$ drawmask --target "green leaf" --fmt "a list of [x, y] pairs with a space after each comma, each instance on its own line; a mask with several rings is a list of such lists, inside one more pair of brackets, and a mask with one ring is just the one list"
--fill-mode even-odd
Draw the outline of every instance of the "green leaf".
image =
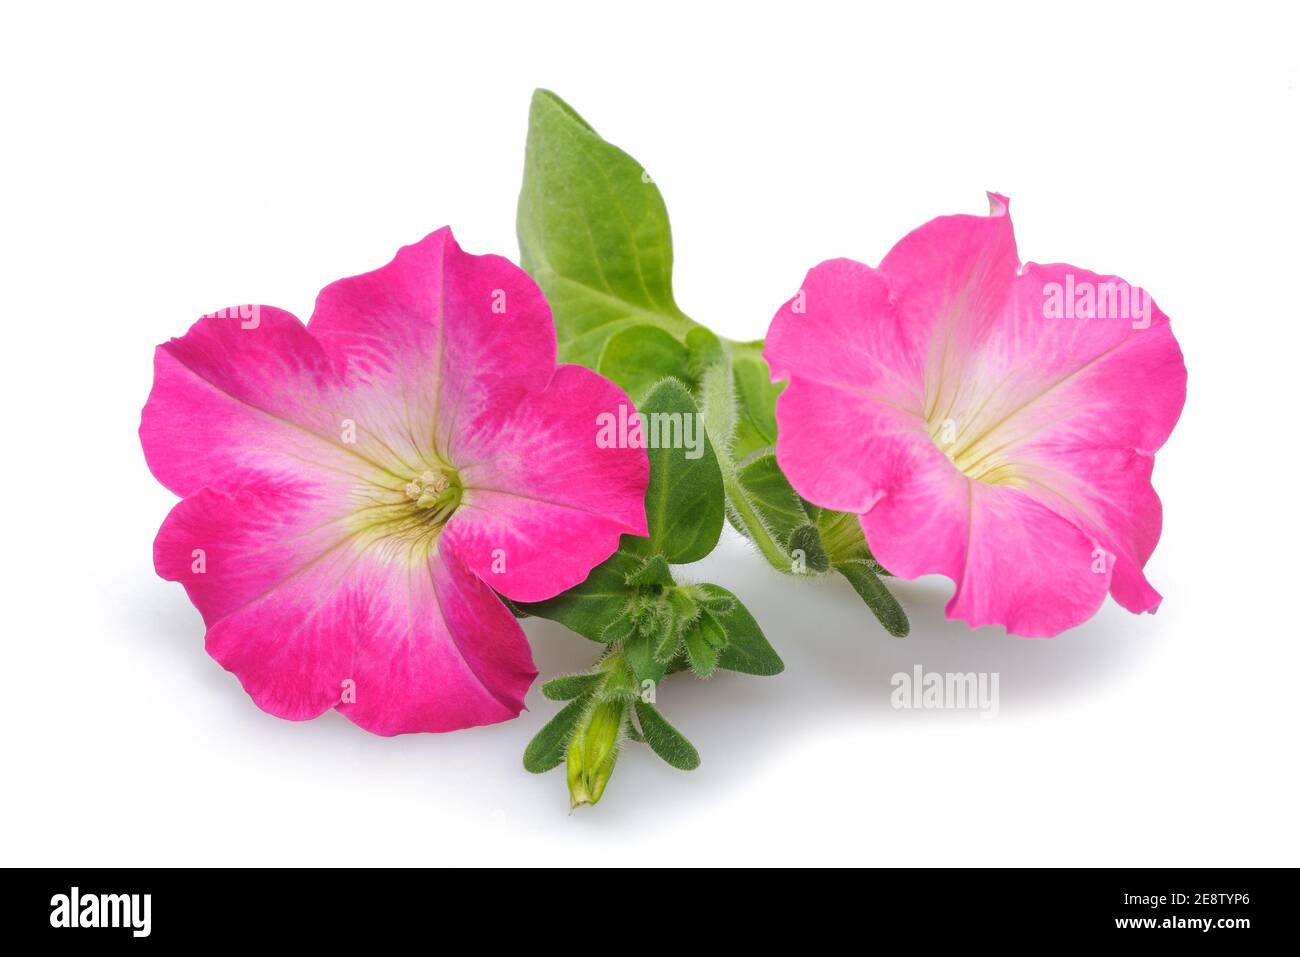
[[565, 701], [577, 698], [594, 690], [600, 683], [603, 677], [599, 674], [575, 674], [556, 677], [544, 683], [542, 687], [543, 695], [550, 700]]
[[676, 378], [687, 384], [693, 381], [690, 352], [679, 340], [659, 327], [641, 324], [623, 329], [609, 338], [600, 355], [596, 370], [622, 387], [635, 405], [639, 406], [655, 384], [665, 378]]
[[636, 620], [630, 612], [626, 612], [619, 617], [612, 621], [602, 630], [600, 640], [608, 644], [615, 644], [626, 640], [634, 633], [636, 626]]
[[764, 452], [742, 467], [732, 471], [728, 483], [728, 518], [737, 529], [757, 543], [770, 564], [787, 574], [825, 572], [830, 565], [821, 542], [819, 529], [810, 521], [809, 510], [780, 469], [772, 452]]
[[652, 636], [653, 644], [653, 656], [656, 661], [664, 665], [668, 664], [676, 655], [681, 643], [681, 633], [677, 627], [676, 622], [670, 622], [660, 626], [659, 632]]
[[602, 138], [570, 107], [551, 91], [537, 90], [532, 99], [526, 148], [524, 179], [518, 207], [517, 224], [522, 266], [538, 283], [554, 311], [561, 360], [596, 368], [607, 340], [619, 331], [638, 324], [655, 326], [681, 340], [695, 324], [676, 306], [671, 285], [672, 245], [666, 209], [659, 190], [639, 162]]
[[849, 582], [872, 611], [888, 633], [897, 637], [905, 637], [909, 632], [910, 626], [905, 613], [897, 601], [865, 560], [840, 563], [834, 566]]
[[625, 550], [630, 544], [641, 540], [631, 536], [624, 536], [619, 550], [591, 572], [585, 581], [553, 598], [534, 603], [518, 603], [520, 608], [530, 614], [558, 622], [579, 634], [594, 641], [604, 642], [606, 628], [623, 615], [634, 591], [626, 582], [627, 577], [641, 567], [643, 560], [640, 556], [628, 554]]
[[565, 761], [567, 744], [575, 728], [583, 716], [589, 701], [589, 696], [582, 696], [568, 704], [549, 721], [530, 742], [525, 751], [523, 759], [524, 766], [530, 773], [542, 773], [558, 766]]
[[759, 450], [769, 449], [775, 445], [777, 437], [775, 410], [776, 399], [784, 387], [784, 383], [772, 384], [768, 365], [761, 355], [761, 343], [738, 346], [732, 360], [732, 368], [736, 402], [736, 423], [730, 451], [734, 460], [742, 462]]
[[627, 577], [627, 584], [637, 586], [672, 586], [674, 583], [669, 566], [662, 555], [657, 554], [645, 560], [641, 567]]
[[623, 649], [625, 658], [638, 683], [648, 680], [657, 685], [663, 680], [666, 672], [666, 665], [656, 660], [653, 653], [653, 641], [650, 635], [642, 632], [635, 635], [625, 642]]
[[[638, 409], [646, 418], [648, 443], [655, 435], [667, 447], [649, 448], [650, 476], [646, 499], [649, 539], [625, 539], [638, 554], [651, 555], [660, 554], [670, 563], [683, 564], [701, 560], [712, 550], [718, 541], [724, 516], [724, 504], [721, 473], [711, 445], [699, 424], [698, 410], [684, 384], [670, 378], [658, 383]], [[696, 448], [685, 447], [685, 437], [691, 437]]]
[[737, 600], [729, 593], [719, 594], [701, 591], [697, 596], [697, 600], [703, 609], [714, 614], [724, 614], [729, 612], [737, 605]]
[[[718, 651], [709, 640], [709, 636], [704, 623], [706, 619], [702, 615], [701, 619], [688, 628], [684, 635], [684, 642], [689, 662], [693, 671], [701, 678], [707, 678], [712, 675], [718, 664]], [[717, 626], [723, 644], [725, 645], [725, 632]], [[715, 627], [716, 623], [710, 615], [707, 620]]]
[[784, 669], [783, 662], [767, 641], [760, 627], [745, 607], [728, 590], [713, 584], [695, 586], [716, 598], [727, 597], [732, 603], [730, 610], [723, 612], [713, 611], [709, 612], [726, 634], [727, 643], [719, 655], [719, 666], [727, 670], [754, 675], [769, 676], [781, 673]]
[[698, 618], [700, 613], [700, 607], [694, 598], [691, 589], [685, 588], [676, 588], [665, 591], [663, 598], [663, 604], [669, 611], [670, 617], [679, 632]]
[[[738, 470], [737, 477], [743, 493], [750, 507], [758, 513], [769, 532], [788, 550], [791, 536], [795, 529], [808, 524], [809, 520], [802, 501], [780, 469], [773, 454], [767, 452]], [[782, 571], [791, 572], [791, 567], [785, 567]]]
[[[539, 89], [533, 97], [517, 223], [522, 265], [540, 285], [554, 312], [561, 359], [602, 371], [625, 387], [635, 401], [656, 391], [655, 382], [669, 375], [698, 395], [708, 429], [710, 465], [695, 464], [694, 480], [669, 469], [657, 487], [653, 469], [647, 507], [651, 524], [651, 540], [624, 539], [623, 551], [645, 557], [661, 552], [669, 563], [685, 563], [704, 557], [716, 544], [722, 513], [779, 571], [794, 572], [791, 549], [804, 551], [804, 567], [815, 572], [827, 561], [845, 575], [891, 633], [906, 633], [906, 616], [876, 576], [885, 573], [872, 558], [854, 516], [819, 509], [801, 501], [769, 453], [776, 440], [775, 401], [784, 385], [772, 383], [760, 342], [725, 341], [683, 314], [672, 295], [672, 244], [666, 208], [657, 186], [636, 159], [601, 138], [589, 124], [555, 94]], [[510, 605], [512, 612], [548, 616], [597, 641], [617, 615], [598, 583], [586, 593], [559, 596], [546, 612], [529, 605]]]
[[[751, 502], [732, 465], [775, 440], [774, 397], [780, 387], [771, 385], [758, 343], [727, 343], [681, 313], [672, 296], [672, 247], [666, 208], [655, 184], [636, 160], [603, 139], [574, 110], [551, 92], [539, 89], [533, 98], [517, 224], [523, 266], [542, 287], [555, 316], [561, 358], [603, 370], [638, 394], [645, 387], [650, 373], [672, 370], [701, 395], [710, 438], [720, 461], [727, 513], [772, 564], [788, 573], [790, 564], [782, 536], [767, 527], [760, 505]], [[680, 554], [664, 553], [670, 562], [683, 563], [708, 553], [717, 539], [703, 534], [693, 546]], [[710, 506], [694, 529], [712, 533], [713, 510]], [[682, 356], [672, 341], [686, 344], [687, 368], [681, 368]], [[704, 397], [708, 391], [718, 392], [717, 402]]]
[[693, 391], [698, 391], [699, 385], [707, 369], [723, 360], [726, 348], [721, 339], [704, 326], [697, 325], [686, 334], [685, 341], [689, 356], [689, 376], [687, 380]]
[[672, 767], [684, 770], [692, 770], [700, 765], [700, 756], [692, 744], [678, 731], [651, 705], [638, 699], [635, 704], [637, 717], [643, 736], [653, 751]]
[[[697, 625], [703, 638], [712, 648], [720, 650], [727, 645], [727, 635], [725, 630], [719, 623], [710, 610], [703, 610]], [[710, 602], [711, 606], [725, 613], [734, 609], [736, 602], [732, 599], [728, 601]]]

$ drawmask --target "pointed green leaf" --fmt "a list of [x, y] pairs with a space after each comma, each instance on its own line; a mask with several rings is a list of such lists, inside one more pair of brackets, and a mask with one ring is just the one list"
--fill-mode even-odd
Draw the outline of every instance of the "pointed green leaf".
[[684, 564], [700, 560], [714, 548], [720, 534], [724, 511], [721, 473], [711, 445], [700, 424], [697, 407], [683, 384], [676, 380], [669, 379], [657, 384], [638, 409], [646, 419], [646, 442], [668, 447], [649, 448], [650, 478], [646, 498], [647, 520], [650, 534], [647, 539], [625, 539], [629, 549], [643, 555], [661, 554], [669, 563]]
[[697, 587], [716, 597], [726, 597], [734, 603], [728, 612], [709, 612], [726, 633], [727, 643], [719, 655], [719, 666], [727, 670], [754, 675], [767, 676], [778, 674], [784, 670], [783, 662], [768, 642], [751, 614], [732, 594], [722, 587], [712, 584], [704, 584]]
[[582, 717], [589, 702], [589, 697], [582, 696], [568, 704], [545, 725], [530, 742], [525, 751], [523, 761], [525, 768], [532, 773], [542, 773], [558, 766], [565, 761], [566, 748], [570, 737]]
[[585, 581], [553, 598], [534, 603], [517, 603], [521, 609], [532, 615], [559, 622], [577, 633], [594, 641], [606, 641], [605, 632], [611, 623], [622, 617], [634, 592], [626, 583], [627, 576], [640, 568], [643, 560], [640, 556], [628, 554], [625, 549], [632, 543], [641, 540], [631, 536], [624, 536], [619, 550], [591, 572]]
[[599, 674], [575, 674], [556, 677], [544, 683], [542, 687], [543, 695], [550, 700], [565, 701], [577, 698], [592, 691], [599, 685], [603, 676]]
[[524, 179], [518, 207], [517, 226], [523, 268], [537, 281], [555, 313], [560, 359], [596, 368], [607, 339], [621, 330], [641, 323], [656, 326], [680, 339], [695, 325], [675, 304], [671, 285], [672, 245], [666, 208], [654, 180], [635, 159], [601, 138], [573, 109], [550, 91], [538, 90], [533, 96], [526, 149]]
[[638, 683], [649, 680], [656, 685], [662, 681], [666, 672], [666, 666], [654, 658], [652, 636], [644, 632], [639, 632], [625, 642], [623, 650], [626, 659]]
[[[728, 641], [726, 632], [714, 615], [713, 611], [707, 610], [702, 611], [697, 626], [705, 640], [712, 648], [720, 650], [726, 646]], [[728, 596], [722, 598], [710, 598], [708, 606], [723, 613], [731, 612], [735, 608], [736, 602]]]
[[[701, 678], [709, 678], [717, 668], [719, 652], [710, 641], [706, 629], [717, 624], [710, 615], [708, 617], [709, 626], [705, 626], [703, 617], [688, 628], [684, 634], [684, 644], [692, 670]], [[722, 642], [725, 644], [725, 633], [718, 627]]]
[[675, 584], [669, 567], [662, 555], [657, 554], [645, 560], [641, 567], [627, 577], [627, 584], [637, 586], [671, 586]]
[[796, 528], [809, 522], [808, 517], [801, 500], [779, 467], [774, 454], [769, 452], [758, 457], [738, 470], [738, 476], [751, 503], [760, 510], [767, 523], [782, 541], [788, 542], [790, 534]]
[[[771, 452], [763, 452], [743, 466], [732, 471], [726, 484], [728, 499], [728, 517], [734, 527], [756, 543], [771, 565], [788, 574], [826, 570], [822, 548], [813, 541], [817, 534], [810, 521], [803, 502], [784, 475]], [[801, 532], [801, 542], [792, 544], [792, 535], [803, 526], [812, 530]], [[792, 554], [796, 546], [804, 551], [803, 557]], [[724, 477], [727, 476], [727, 462], [722, 462]]]
[[681, 634], [675, 621], [660, 625], [660, 630], [652, 636], [653, 644], [653, 655], [656, 661], [666, 665], [677, 655], [681, 641]]
[[905, 613], [892, 594], [880, 580], [867, 561], [851, 561], [835, 565], [836, 570], [846, 577], [855, 590], [876, 616], [887, 632], [897, 637], [905, 637], [911, 629]]
[[637, 717], [644, 738], [655, 753], [671, 766], [683, 770], [692, 770], [700, 765], [700, 756], [692, 744], [678, 731], [651, 705], [638, 699], [635, 705]]
[[729, 613], [736, 605], [736, 599], [728, 593], [724, 594], [709, 593], [702, 593], [698, 600], [702, 608], [716, 615]]
[[605, 344], [596, 370], [622, 387], [638, 408], [653, 386], [664, 378], [675, 378], [687, 384], [693, 381], [690, 352], [679, 340], [659, 327], [641, 324], [625, 328], [611, 336]]
[[618, 618], [611, 622], [602, 630], [600, 640], [608, 644], [615, 644], [626, 640], [635, 632], [635, 618], [629, 613], [625, 613]]
[[701, 610], [688, 589], [674, 588], [663, 591], [656, 608], [657, 620], [660, 636], [655, 645], [655, 658], [666, 663], [671, 661], [680, 648], [682, 634], [699, 618]]

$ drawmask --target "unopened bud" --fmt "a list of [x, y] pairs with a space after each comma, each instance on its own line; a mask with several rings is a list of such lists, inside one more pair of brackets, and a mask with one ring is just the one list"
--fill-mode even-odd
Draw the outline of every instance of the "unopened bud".
[[567, 749], [567, 775], [572, 809], [584, 805], [593, 805], [599, 801], [612, 774], [622, 740], [626, 731], [635, 680], [622, 653], [615, 653], [606, 657], [599, 666], [605, 677], [595, 702], [575, 728]]
[[618, 699], [597, 702], [575, 731], [569, 743], [567, 754], [567, 774], [572, 808], [584, 805], [593, 805], [598, 802], [608, 782], [617, 759], [627, 708], [626, 702]]

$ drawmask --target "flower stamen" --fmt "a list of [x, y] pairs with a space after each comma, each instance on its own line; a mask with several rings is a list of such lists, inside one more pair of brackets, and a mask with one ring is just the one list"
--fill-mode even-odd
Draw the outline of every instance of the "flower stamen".
[[460, 489], [458, 483], [453, 483], [447, 472], [430, 470], [425, 470], [420, 476], [407, 484], [404, 489], [406, 498], [414, 502], [420, 509], [442, 509], [449, 504], [452, 510], [459, 501]]
[[[456, 471], [445, 466], [439, 469], [427, 469], [396, 489], [389, 485], [378, 500], [370, 500], [353, 514], [354, 527], [359, 531], [358, 544], [364, 548], [377, 547], [383, 555], [403, 556], [413, 563], [425, 560], [436, 544], [442, 530], [462, 502], [464, 491]], [[377, 491], [385, 488], [378, 482], [372, 487]]]

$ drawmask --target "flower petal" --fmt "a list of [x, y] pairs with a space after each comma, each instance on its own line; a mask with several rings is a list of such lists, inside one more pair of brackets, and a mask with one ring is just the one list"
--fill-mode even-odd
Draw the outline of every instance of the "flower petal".
[[358, 477], [378, 470], [365, 447], [349, 447], [343, 440], [337, 370], [302, 324], [288, 312], [264, 306], [253, 309], [253, 317], [243, 321], [238, 310], [224, 310], [231, 318], [203, 317], [182, 337], [157, 347], [154, 385], [142, 414], [140, 435], [148, 466], [161, 483], [182, 497], [213, 484], [241, 485], [246, 473], [296, 471], [304, 475], [325, 470]]
[[206, 488], [175, 506], [155, 541], [155, 564], [161, 577], [182, 582], [208, 625], [208, 653], [237, 676], [255, 702], [271, 714], [295, 720], [309, 719], [336, 705], [365, 728], [381, 734], [449, 730], [515, 717], [534, 672], [523, 632], [499, 600], [464, 571], [451, 570], [439, 555], [414, 564], [393, 551], [363, 548], [338, 507], [339, 490], [269, 477], [233, 490]]
[[467, 493], [443, 534], [442, 543], [496, 590], [519, 602], [544, 600], [584, 580], [592, 568], [615, 551], [621, 534], [647, 535], [644, 501], [649, 475], [648, 454], [641, 448], [600, 448], [596, 442], [598, 414], [633, 407], [624, 392], [608, 380], [580, 366], [561, 365], [546, 390], [526, 397], [513, 408], [486, 409], [460, 419], [454, 442], [465, 463], [458, 466]]
[[177, 504], [162, 525], [154, 544], [155, 567], [161, 578], [181, 582], [206, 623], [208, 653], [237, 675], [258, 706], [275, 715], [296, 720], [311, 718], [337, 704], [352, 658], [351, 634], [330, 599], [355, 558], [334, 490], [303, 484], [299, 479], [245, 474], [249, 484], [232, 489], [206, 488]]
[[[1182, 410], [1186, 392], [1186, 369], [1168, 320], [1144, 291], [1120, 279], [1061, 264], [1046, 266], [1029, 264], [1015, 284], [1007, 317], [989, 337], [981, 355], [981, 368], [1002, 384], [982, 403], [966, 430], [979, 438], [975, 445], [980, 467], [1006, 471], [1025, 492], [1099, 539], [1116, 557], [1114, 597], [1130, 611], [1154, 611], [1160, 597], [1145, 580], [1142, 569], [1154, 549], [1161, 529], [1161, 505], [1150, 483], [1154, 453], [1167, 440]], [[1142, 305], [1115, 311], [1116, 298], [1105, 314], [1087, 318], [1045, 318], [1045, 290], [1054, 285], [1113, 291]]]
[[798, 293], [776, 313], [765, 341], [764, 354], [774, 381], [787, 378], [835, 387], [851, 395], [867, 398], [921, 414], [924, 395], [924, 374], [928, 344], [932, 323], [929, 318], [898, 310], [884, 273], [848, 259], [835, 259], [820, 264], [809, 271]]
[[524, 708], [524, 695], [537, 673], [523, 629], [492, 591], [443, 549], [419, 566], [384, 565], [364, 561], [356, 577], [357, 641], [352, 673], [356, 683], [356, 701], [338, 709], [365, 730], [384, 735], [421, 731], [446, 731], [503, 721], [516, 717]]
[[[1019, 267], [1006, 200], [991, 193], [991, 217], [942, 217], [905, 236], [876, 270], [839, 259], [811, 271], [801, 293], [776, 315], [765, 352], [775, 377], [791, 378], [778, 403], [778, 460], [798, 491], [817, 505], [859, 511], [869, 544], [886, 567], [905, 577], [941, 571], [959, 584], [948, 611], [976, 624], [999, 621], [1021, 634], [1050, 634], [1083, 620], [1096, 609], [1101, 580], [1130, 611], [1154, 610], [1160, 599], [1141, 574], [1161, 532], [1160, 502], [1150, 484], [1153, 456], [1175, 425], [1184, 401], [1186, 372], [1167, 319], [1141, 291], [1117, 279], [1062, 265]], [[1049, 285], [1068, 281], [1132, 300], [1138, 315], [1089, 313], [1087, 318], [1053, 318], [1046, 304]]]
[[896, 310], [912, 329], [925, 330], [924, 417], [929, 420], [936, 412], [957, 401], [967, 379], [962, 373], [969, 369], [984, 339], [1002, 318], [1019, 263], [1006, 198], [990, 193], [990, 216], [955, 215], [939, 217], [912, 231], [895, 245], [882, 261], [879, 270], [886, 278]]
[[950, 618], [961, 618], [971, 625], [1002, 624], [1012, 633], [1027, 636], [1050, 636], [1081, 623], [1097, 611], [1110, 584], [1111, 557], [1097, 551], [1097, 543], [1071, 523], [1014, 488], [989, 485], [964, 477], [926, 437], [895, 441], [882, 475], [876, 502], [861, 518], [864, 533], [877, 559], [893, 573], [907, 579], [939, 572], [958, 585], [945, 611]]
[[935, 449], [918, 414], [818, 381], [799, 376], [792, 379], [777, 401], [777, 458], [780, 466], [792, 484], [805, 499], [829, 509], [861, 513], [870, 508], [889, 485], [899, 454], [910, 462], [911, 435], [922, 448]]
[[341, 370], [350, 387], [359, 398], [358, 422], [389, 441], [408, 460], [431, 461], [440, 456], [454, 465], [459, 455], [452, 442], [460, 417], [472, 418], [545, 387], [556, 367], [556, 338], [549, 306], [529, 276], [503, 256], [465, 254], [447, 227], [401, 249], [388, 266], [330, 284], [320, 293], [308, 328]]
[[1010, 632], [1028, 636], [1053, 635], [1092, 616], [1106, 595], [1112, 561], [1096, 554], [1097, 542], [1071, 523], [1018, 490], [976, 482], [959, 473], [915, 419], [889, 406], [846, 398], [844, 391], [795, 377], [778, 402], [778, 457], [792, 483], [804, 496], [829, 508], [859, 512], [864, 534], [876, 558], [895, 575], [907, 579], [935, 573], [947, 575], [958, 586], [946, 612], [973, 625], [1004, 623]]

